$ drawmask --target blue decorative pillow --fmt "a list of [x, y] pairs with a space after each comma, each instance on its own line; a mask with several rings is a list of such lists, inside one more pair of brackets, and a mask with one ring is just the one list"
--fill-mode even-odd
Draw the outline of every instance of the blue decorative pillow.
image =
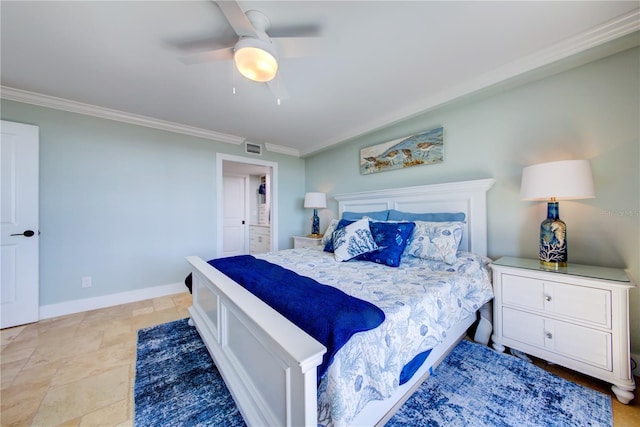
[[465, 221], [465, 212], [451, 213], [414, 213], [391, 210], [389, 212], [388, 220], [392, 220], [396, 221], [400, 220], [407, 221], [417, 221], [440, 222], [461, 222]]
[[379, 249], [374, 240], [370, 230], [368, 219], [364, 218], [335, 231], [334, 230], [333, 236], [334, 256], [337, 261], [347, 261], [360, 255]]
[[[324, 251], [327, 252], [334, 252], [333, 239], [333, 233], [338, 230], [347, 226], [355, 222], [354, 220], [349, 220], [341, 219], [335, 226], [325, 244]], [[325, 241], [324, 238], [323, 241]], [[326, 232], [325, 235], [327, 234]]]
[[371, 221], [369, 225], [373, 238], [379, 249], [374, 251], [363, 254], [357, 257], [358, 260], [362, 260], [369, 261], [397, 268], [400, 264], [401, 257], [415, 226], [414, 222], [375, 222]]
[[430, 222], [416, 221], [415, 229], [410, 241], [406, 249], [407, 255], [430, 260], [438, 261], [442, 261], [448, 264], [454, 264], [456, 260], [456, 254], [463, 234], [464, 226], [464, 222]]
[[369, 212], [364, 213], [360, 212], [343, 212], [342, 219], [349, 220], [358, 220], [364, 217], [370, 218], [374, 220], [385, 221], [388, 219], [388, 215], [389, 211], [387, 210], [383, 210], [385, 211]]

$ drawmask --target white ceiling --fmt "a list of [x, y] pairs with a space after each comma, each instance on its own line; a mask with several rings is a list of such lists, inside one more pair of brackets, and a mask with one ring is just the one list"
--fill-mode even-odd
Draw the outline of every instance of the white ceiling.
[[2, 96], [9, 99], [34, 98], [30, 92], [85, 104], [111, 110], [173, 126], [234, 142], [248, 141], [265, 144], [272, 150], [306, 155], [491, 86], [635, 32], [640, 29], [639, 1], [466, 2], [462, 1], [239, 1], [244, 10], [256, 9], [266, 13], [274, 27], [315, 24], [320, 26], [320, 37], [310, 40], [309, 56], [282, 59], [279, 78], [285, 84], [290, 97], [279, 104], [265, 84], [247, 81], [234, 71], [231, 61], [186, 65], [179, 60], [188, 53], [178, 47], [180, 43], [213, 38], [222, 42], [233, 42], [234, 34], [215, 2], [209, 1], [1, 1], [1, 72]]

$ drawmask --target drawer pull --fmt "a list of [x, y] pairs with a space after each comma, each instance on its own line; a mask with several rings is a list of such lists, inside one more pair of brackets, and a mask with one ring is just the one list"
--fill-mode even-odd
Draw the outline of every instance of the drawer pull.
[[545, 301], [550, 302], [552, 299], [553, 298], [549, 295], [545, 295]]
[[545, 334], [547, 339], [552, 339], [553, 337], [551, 332], [546, 332]]

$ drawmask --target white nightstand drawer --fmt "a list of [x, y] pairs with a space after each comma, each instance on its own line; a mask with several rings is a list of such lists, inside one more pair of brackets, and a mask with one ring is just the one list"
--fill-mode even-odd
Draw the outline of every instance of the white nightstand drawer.
[[306, 248], [310, 248], [322, 250], [323, 248], [322, 242], [322, 238], [320, 237], [293, 236], [294, 244], [294, 249]]
[[580, 362], [589, 364], [608, 371], [612, 371], [611, 334], [601, 331], [561, 321], [546, 318], [529, 313], [504, 307], [502, 313], [503, 337], [550, 351], [556, 354], [570, 358]]
[[611, 328], [611, 292], [607, 290], [574, 285], [508, 274], [502, 274], [502, 285], [503, 304], [556, 314], [565, 318], [585, 321], [607, 328]]
[[545, 347], [544, 324], [545, 319], [540, 316], [503, 307], [502, 315], [503, 337], [541, 348]]

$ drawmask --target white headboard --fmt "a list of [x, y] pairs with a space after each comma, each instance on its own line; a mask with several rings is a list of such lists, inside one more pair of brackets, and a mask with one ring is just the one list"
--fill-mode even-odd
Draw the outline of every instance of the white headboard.
[[486, 192], [494, 185], [495, 179], [481, 179], [468, 181], [418, 186], [335, 195], [334, 198], [338, 201], [340, 217], [344, 211], [355, 212], [368, 212], [392, 209], [406, 212], [419, 213], [425, 213], [464, 212], [466, 216], [466, 224], [460, 246], [460, 250], [473, 252], [482, 255], [487, 255], [487, 225]]

